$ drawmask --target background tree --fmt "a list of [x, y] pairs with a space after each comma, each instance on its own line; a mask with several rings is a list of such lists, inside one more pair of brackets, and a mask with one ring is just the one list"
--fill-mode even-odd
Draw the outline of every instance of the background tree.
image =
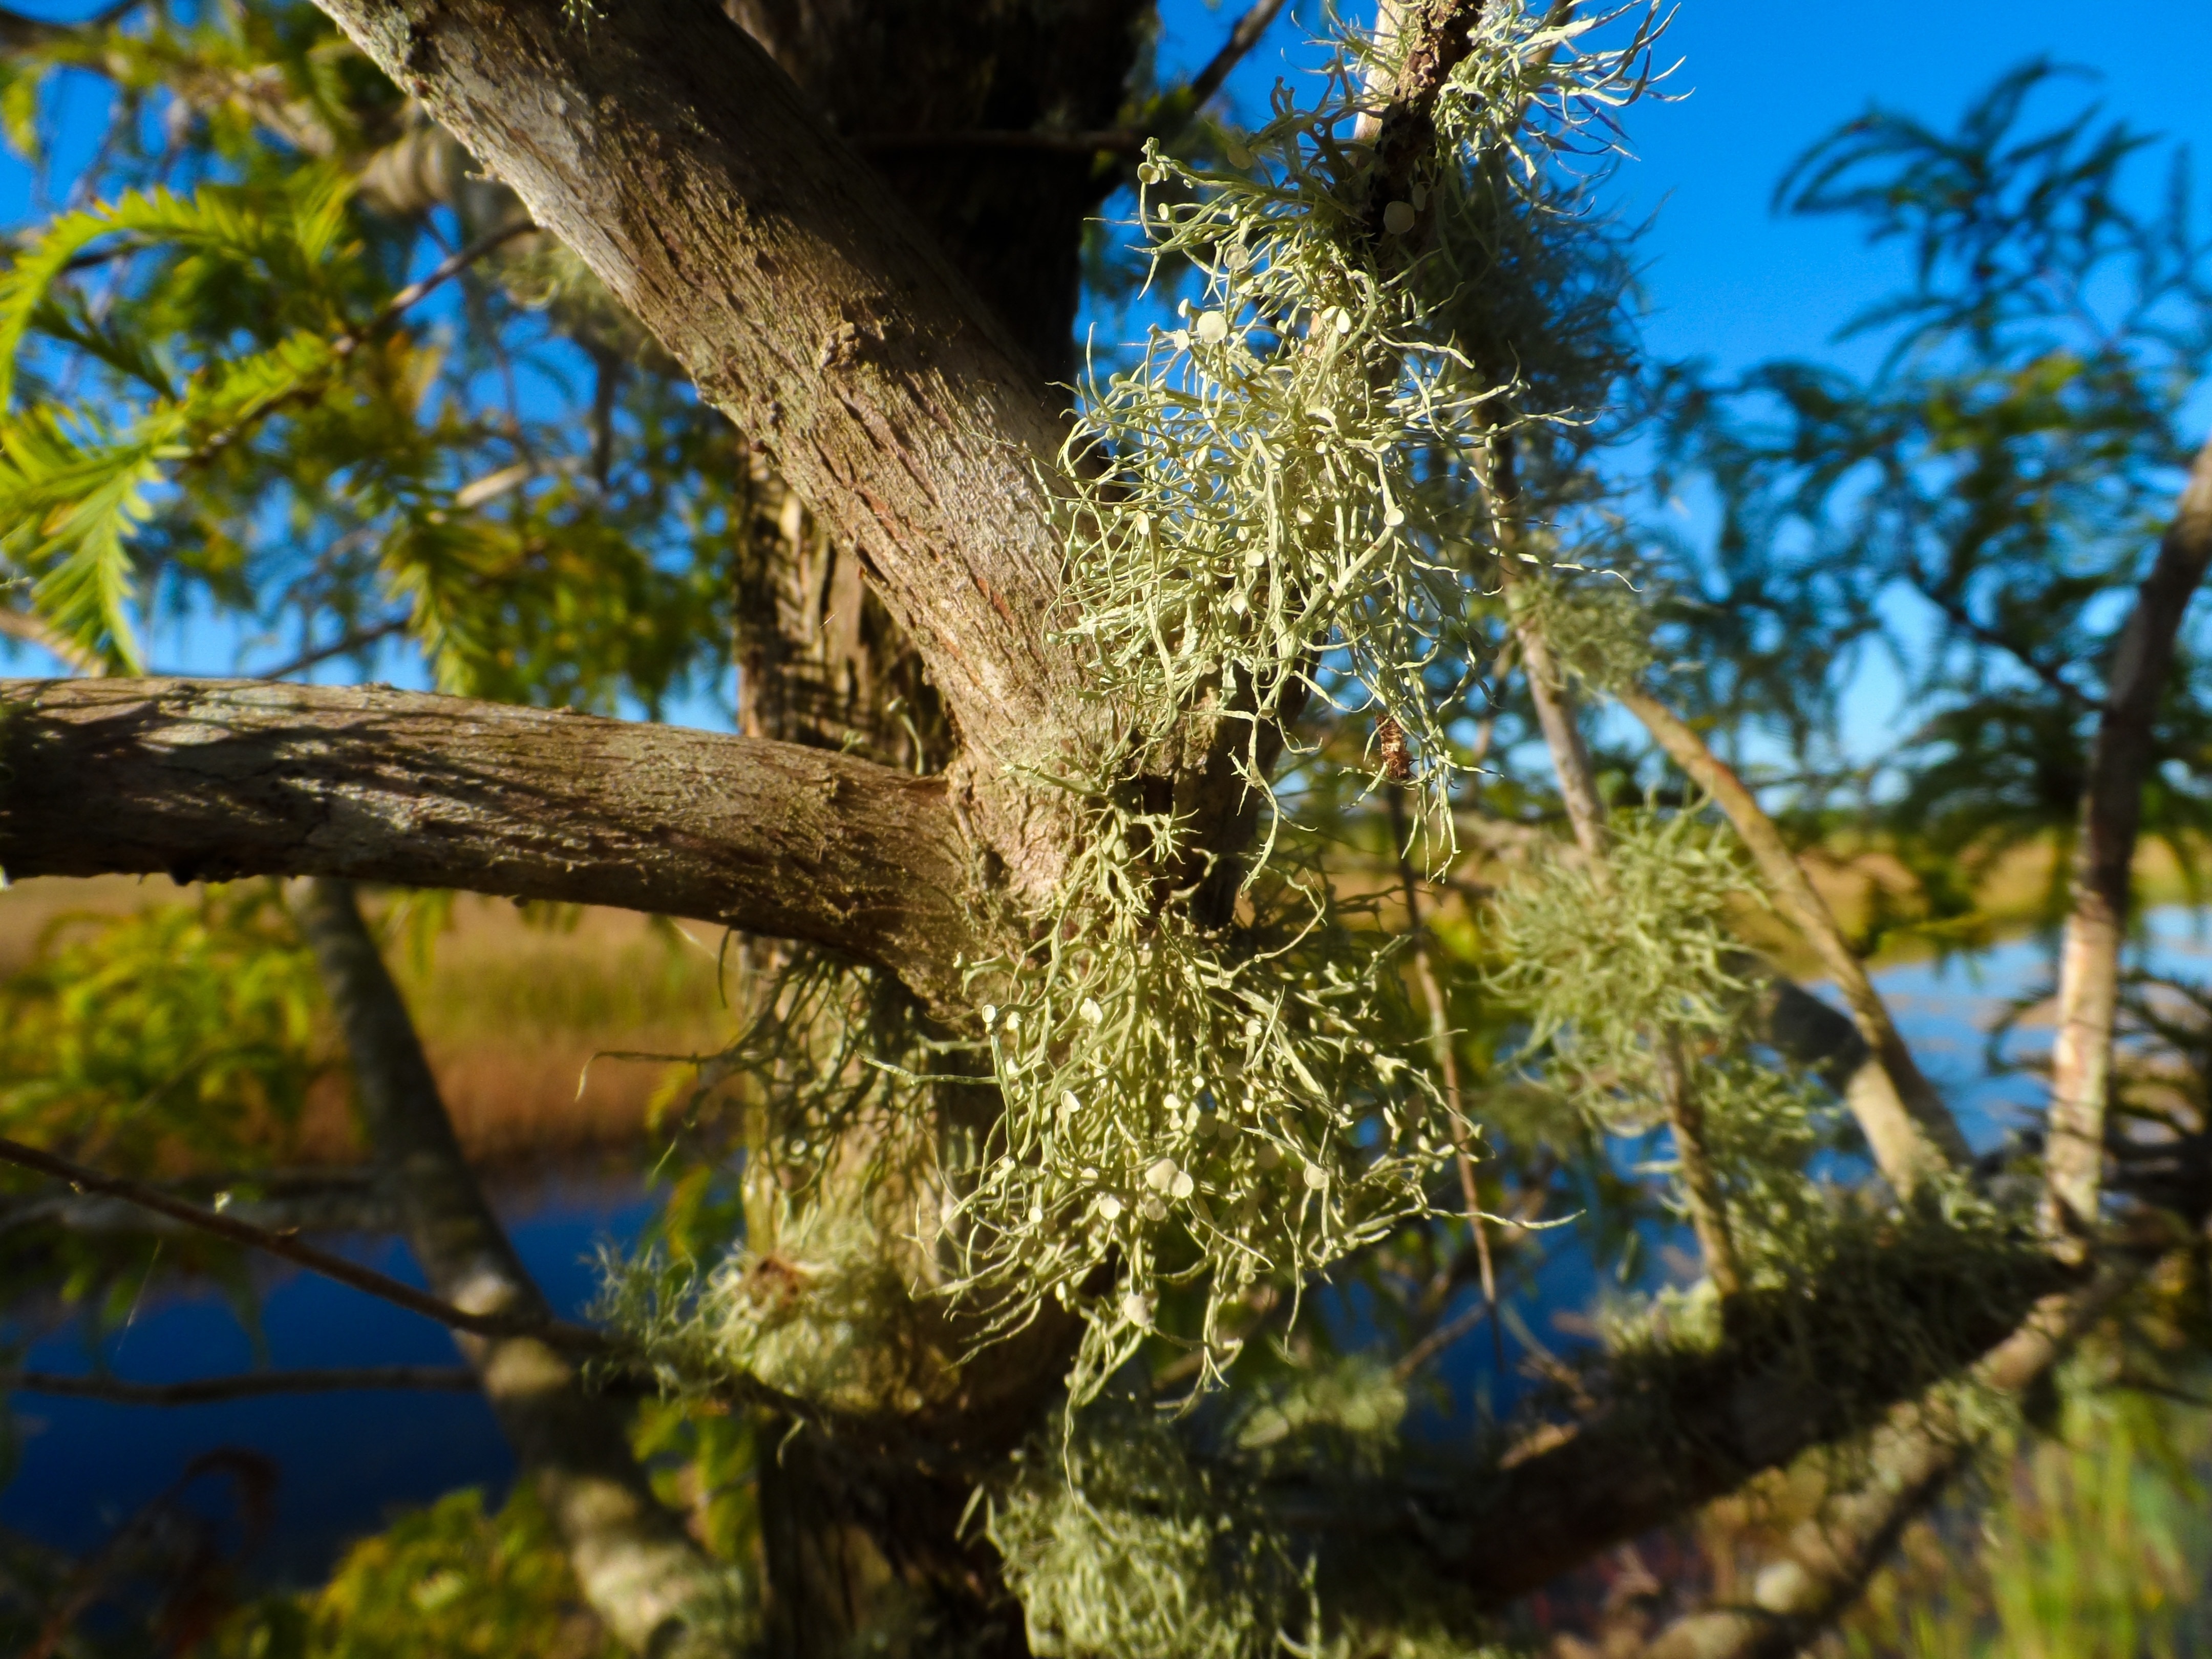
[[[1277, 8], [1258, 7], [1190, 87], [1151, 88], [1136, 6], [860, 9], [343, 3], [15, 22], [9, 98], [20, 146], [39, 143], [42, 78], [87, 69], [113, 88], [104, 138], [0, 283], [10, 630], [84, 672], [6, 687], [0, 859], [10, 873], [289, 879], [113, 930], [20, 988], [12, 1158], [233, 1245], [279, 1251], [447, 1321], [529, 1481], [499, 1517], [447, 1506], [361, 1554], [315, 1599], [246, 1610], [215, 1639], [326, 1652], [398, 1617], [399, 1576], [447, 1559], [472, 1641], [540, 1641], [570, 1589], [623, 1647], [1135, 1654], [1464, 1650], [1512, 1636], [1516, 1598], [1711, 1501], [1780, 1489], [1751, 1592], [1649, 1633], [1656, 1653], [1787, 1652], [1837, 1618], [1898, 1536], [2087, 1342], [2136, 1380], [2172, 1382], [2200, 1352], [2202, 1030], [2190, 1004], [2122, 973], [2139, 818], [2186, 839], [2197, 688], [2183, 615], [2212, 551], [2212, 460], [2182, 437], [2212, 318], [2179, 184], [2164, 220], [2136, 217], [2118, 180], [2139, 140], [2088, 118], [2022, 137], [2023, 70], [1948, 136], [1875, 116], [1814, 152], [1784, 196], [1917, 239], [1916, 287], [1867, 322], [1899, 343], [1871, 386], [1776, 368], [1735, 389], [1639, 373], [1625, 247], [1583, 161], [1653, 74], [1650, 17], [1445, 1], [1394, 7], [1249, 131], [1200, 113]], [[483, 1200], [354, 882], [623, 906], [736, 930], [732, 1046], [704, 1064], [655, 1245], [612, 1273], [601, 1327], [556, 1321]], [[1872, 823], [1946, 923], [2008, 839], [2069, 847], [2049, 1138], [1976, 1160], [1808, 870]], [[1542, 1260], [1540, 1220], [1579, 1212], [1588, 1249], [1622, 1268], [1669, 1215], [1690, 1224], [1696, 1282], [1638, 1298], [1516, 1412], [1469, 1437], [1413, 1426], [1407, 1386]], [[152, 1183], [179, 1162], [263, 1156], [318, 1066], [318, 988], [396, 1221], [430, 1283], [428, 1297]], [[1901, 584], [1942, 618], [1917, 690], [1934, 720], [1851, 817], [1832, 806], [1839, 679]], [[1062, 413], [1088, 216], [1131, 178], [1155, 265], [1182, 303]], [[133, 617], [143, 599], [218, 607], [297, 643], [257, 682], [146, 678]], [[1725, 514], [1714, 558], [1655, 556], [1617, 444], [1656, 402], [1670, 462], [1710, 479]], [[736, 658], [739, 736], [684, 732], [647, 717]], [[296, 683], [407, 644], [446, 696]], [[653, 1480], [658, 1455], [751, 1516], [688, 1526]], [[1454, 876], [1462, 841], [1483, 852], [1481, 903]], [[1774, 785], [1721, 759], [1789, 757]], [[1844, 1012], [1792, 983], [1816, 963]]]

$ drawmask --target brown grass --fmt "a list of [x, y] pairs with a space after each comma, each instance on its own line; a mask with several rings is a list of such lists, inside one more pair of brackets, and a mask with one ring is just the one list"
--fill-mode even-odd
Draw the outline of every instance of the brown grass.
[[[580, 909], [544, 926], [503, 901], [457, 895], [450, 928], [437, 935], [424, 961], [403, 943], [389, 951], [464, 1146], [477, 1162], [514, 1164], [637, 1146], [647, 1133], [652, 1101], [672, 1074], [669, 1064], [599, 1057], [608, 1050], [679, 1055], [720, 1048], [731, 1026], [716, 988], [714, 932], [687, 923], [683, 933], [630, 912]], [[12, 972], [29, 960], [43, 932], [73, 912], [109, 916], [193, 899], [163, 879], [27, 880], [0, 893], [0, 972]], [[363, 1157], [343, 1079], [334, 1078], [314, 1095], [287, 1156], [310, 1164], [356, 1164]]]

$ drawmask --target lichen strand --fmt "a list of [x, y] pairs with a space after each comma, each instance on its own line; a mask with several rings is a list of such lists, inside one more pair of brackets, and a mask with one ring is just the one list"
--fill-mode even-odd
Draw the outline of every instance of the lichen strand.
[[1104, 793], [1091, 801], [1089, 832], [1034, 952], [977, 969], [1003, 1110], [945, 1221], [961, 1261], [953, 1287], [981, 1299], [1012, 1325], [1046, 1297], [1084, 1312], [1090, 1328], [1073, 1392], [1080, 1401], [1152, 1334], [1196, 1344], [1209, 1381], [1238, 1351], [1231, 1312], [1262, 1279], [1296, 1287], [1352, 1249], [1426, 1209], [1423, 1182], [1450, 1142], [1430, 1079], [1394, 1052], [1397, 1034], [1411, 1029], [1389, 957], [1346, 935], [1316, 871], [1297, 869], [1284, 849], [1247, 890], [1250, 922], [1212, 932], [1200, 928], [1146, 878], [1157, 865], [1178, 863], [1173, 822], [1131, 810]]
[[1500, 546], [1489, 486], [1498, 439], [1537, 424], [1588, 422], [1595, 411], [1570, 400], [1601, 392], [1587, 374], [1555, 373], [1590, 345], [1514, 325], [1551, 310], [1510, 289], [1558, 280], [1557, 262], [1503, 257], [1505, 240], [1586, 242], [1597, 229], [1579, 190], [1562, 186], [1552, 157], [1570, 146], [1601, 155], [1610, 143], [1589, 131], [1601, 111], [1636, 96], [1648, 30], [1614, 52], [1579, 49], [1592, 19], [1559, 24], [1516, 3], [1485, 7], [1474, 45], [1436, 100], [1434, 146], [1370, 236], [1364, 215], [1375, 161], [1352, 134], [1368, 87], [1394, 79], [1370, 42], [1348, 37], [1310, 107], [1279, 85], [1272, 118], [1215, 171], [1147, 153], [1141, 209], [1157, 270], [1187, 261], [1201, 279], [1202, 301], [1182, 306], [1183, 327], [1151, 332], [1133, 367], [1093, 384], [1070, 445], [1070, 474], [1082, 480], [1068, 515], [1071, 639], [1095, 662], [1097, 691], [1121, 706], [1128, 728], [1160, 734], [1216, 687], [1246, 690], [1249, 781], [1267, 787], [1262, 742], [1295, 694], [1389, 716], [1413, 740], [1428, 833], [1448, 844], [1452, 769], [1445, 729], [1474, 673], [1467, 627]]

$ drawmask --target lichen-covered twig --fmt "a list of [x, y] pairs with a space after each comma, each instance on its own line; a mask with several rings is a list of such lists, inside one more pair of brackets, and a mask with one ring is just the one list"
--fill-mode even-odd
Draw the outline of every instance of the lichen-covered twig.
[[1944, 1103], [1922, 1073], [1864, 968], [1774, 823], [1737, 776], [1686, 723], [1648, 693], [1625, 686], [1614, 693], [1664, 751], [1719, 807], [1736, 830], [1778, 908], [1810, 945], [1841, 993], [1863, 1036], [1881, 1062], [1880, 1073], [1856, 1079], [1848, 1103], [1868, 1138], [1881, 1170], [1901, 1195], [1910, 1194], [1931, 1177], [1965, 1164], [1969, 1154], [1963, 1137]]

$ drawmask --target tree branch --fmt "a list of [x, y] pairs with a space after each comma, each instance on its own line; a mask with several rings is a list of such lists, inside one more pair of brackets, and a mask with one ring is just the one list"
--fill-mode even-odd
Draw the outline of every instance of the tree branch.
[[1212, 97], [1282, 10], [1286, 0], [1257, 0], [1237, 21], [1221, 47], [1188, 85], [1161, 99], [1168, 118], [1145, 129], [1122, 128], [1084, 131], [1057, 131], [1046, 129], [968, 129], [935, 132], [877, 132], [855, 135], [849, 142], [864, 153], [940, 149], [1009, 149], [1090, 155], [1103, 152], [1124, 155], [1139, 155], [1148, 140], [1170, 138], [1188, 124]]
[[0, 1373], [0, 1388], [8, 1391], [87, 1399], [131, 1406], [180, 1407], [281, 1394], [309, 1394], [368, 1390], [474, 1391], [480, 1385], [475, 1373], [462, 1366], [386, 1365], [367, 1367], [269, 1370], [161, 1384], [132, 1382], [101, 1376], [66, 1376], [30, 1371]]
[[1968, 1148], [1948, 1109], [1920, 1071], [1869, 977], [1775, 825], [1738, 777], [1686, 723], [1651, 696], [1632, 687], [1614, 693], [1674, 763], [1720, 806], [1740, 836], [1778, 906], [1813, 948], [1841, 993], [1861, 1033], [1882, 1065], [1878, 1073], [1863, 1067], [1847, 1102], [1866, 1133], [1881, 1170], [1900, 1195], [1908, 1195], [1926, 1177], [1968, 1161]]
[[[563, 239], [693, 376], [703, 396], [774, 454], [780, 471], [841, 540], [864, 549], [884, 603], [926, 661], [980, 764], [976, 792], [988, 798], [1007, 761], [1048, 765], [1091, 710], [1074, 656], [1051, 640], [1063, 549], [1048, 488], [1066, 429], [1036, 374], [878, 175], [830, 131], [771, 59], [710, 0], [633, 0], [575, 23], [560, 0], [322, 0], [342, 29], [520, 197], [537, 223]], [[1056, 875], [1060, 848], [1029, 846], [1018, 823], [994, 832], [987, 803], [987, 838], [1013, 861], [1018, 884]], [[1023, 857], [1049, 863], [1031, 878]]]
[[1913, 1303], [1927, 1332], [1949, 1346], [1944, 1363], [1929, 1355], [1910, 1365], [1863, 1352], [1865, 1285], [1746, 1288], [1736, 1299], [1728, 1340], [1708, 1352], [1679, 1352], [1656, 1367], [1587, 1379], [1599, 1402], [1575, 1421], [1544, 1429], [1482, 1468], [1454, 1470], [1443, 1463], [1328, 1496], [1325, 1527], [1343, 1534], [1360, 1560], [1413, 1551], [1439, 1578], [1494, 1606], [1533, 1591], [1598, 1552], [1674, 1519], [1815, 1448], [1882, 1424], [1898, 1402], [1917, 1401], [1932, 1384], [1969, 1367], [2011, 1368], [2014, 1353], [2087, 1318], [2106, 1304], [2082, 1303], [2067, 1270], [2033, 1249], [2019, 1251], [2001, 1288], [1978, 1270], [1925, 1253], [1888, 1291]]
[[118, 1198], [202, 1231], [278, 1257], [458, 1330], [484, 1337], [529, 1336], [569, 1352], [595, 1355], [612, 1352], [615, 1345], [604, 1333], [541, 1316], [467, 1310], [391, 1277], [281, 1233], [190, 1202], [126, 1178], [107, 1175], [52, 1153], [0, 1137], [0, 1160], [69, 1182], [73, 1188]]
[[2095, 1224], [2101, 1179], [2112, 1039], [2142, 789], [2152, 758], [2154, 723], [2185, 611], [2212, 561], [2212, 440], [2198, 452], [2178, 507], [2118, 641], [2081, 804], [2081, 825], [2075, 852], [2071, 905], [2063, 938], [2046, 1154], [2045, 1231], [2062, 1249], [2078, 1256], [2081, 1239]]
[[[1706, 1608], [1677, 1620], [1650, 1643], [1640, 1659], [1789, 1659], [1804, 1650], [1855, 1601], [1903, 1533], [1969, 1464], [1980, 1447], [1982, 1436], [1946, 1401], [1923, 1398], [1897, 1407], [1874, 1433], [1855, 1467], [1865, 1472], [1858, 1486], [1834, 1494], [1798, 1527], [1755, 1577], [1750, 1604]], [[2044, 1299], [2026, 1322], [1974, 1368], [1973, 1381], [1995, 1394], [2016, 1397], [2051, 1372], [2084, 1330], [2141, 1275], [2139, 1263], [2110, 1267], [2087, 1286]]]
[[306, 873], [633, 908], [810, 941], [888, 968], [943, 1015], [963, 1011], [955, 958], [969, 940], [967, 853], [944, 785], [845, 757], [757, 739], [397, 691], [228, 681], [0, 682], [0, 865], [12, 876], [167, 872], [180, 881]]
[[321, 878], [304, 884], [295, 909], [335, 1007], [354, 1067], [362, 1125], [388, 1183], [398, 1196], [409, 1243], [433, 1287], [458, 1304], [526, 1322], [519, 1333], [460, 1343], [525, 1475], [533, 1482], [561, 1537], [586, 1601], [623, 1643], [642, 1655], [666, 1654], [679, 1642], [690, 1609], [712, 1592], [716, 1570], [672, 1512], [659, 1504], [629, 1443], [625, 1423], [613, 1402], [587, 1395], [574, 1362], [542, 1334], [556, 1323], [466, 1164], [410, 1015], [347, 883]]

